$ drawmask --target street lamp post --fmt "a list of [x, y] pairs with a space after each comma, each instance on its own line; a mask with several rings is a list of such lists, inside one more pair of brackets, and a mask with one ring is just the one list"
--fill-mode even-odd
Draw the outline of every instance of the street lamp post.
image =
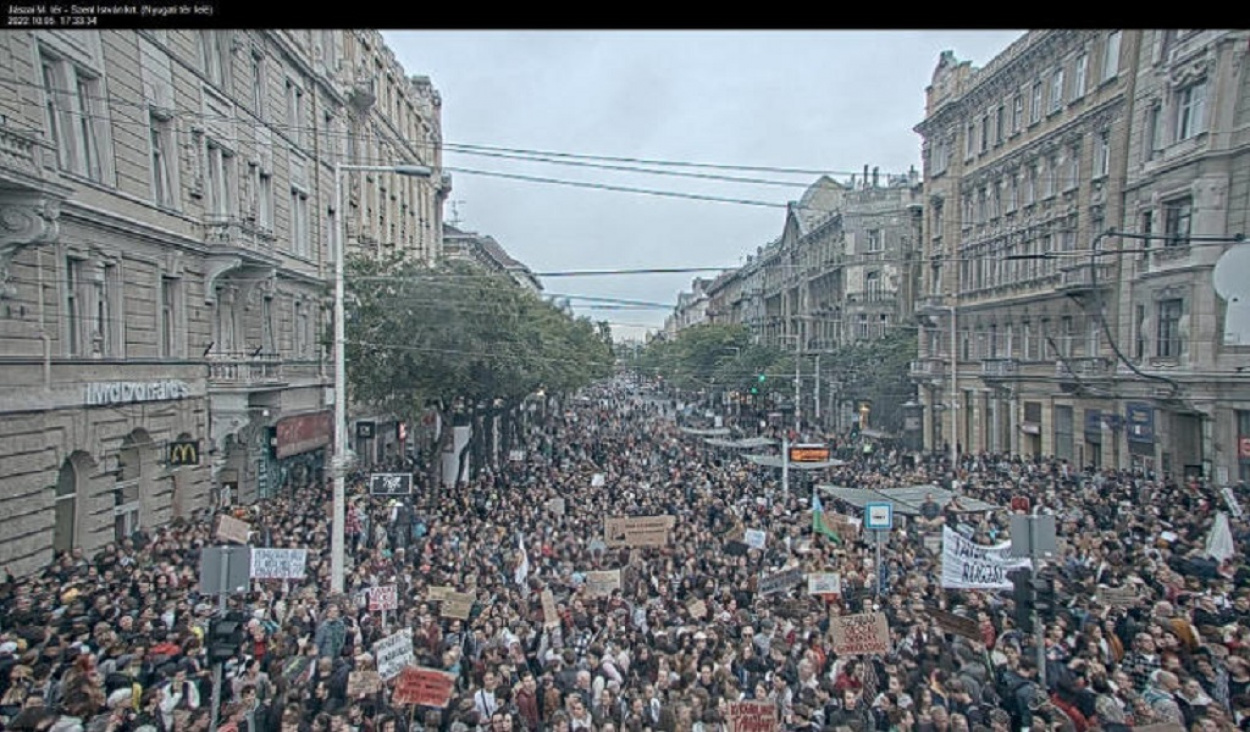
[[334, 168], [336, 225], [334, 254], [335, 262], [334, 338], [335, 374], [335, 442], [332, 462], [333, 482], [332, 530], [331, 539], [331, 593], [338, 594], [344, 592], [345, 560], [345, 510], [346, 476], [349, 468], [346, 405], [347, 394], [345, 350], [345, 286], [344, 282], [346, 231], [346, 218], [343, 213], [342, 177], [344, 172], [390, 172], [409, 176], [429, 178], [434, 172], [429, 167], [413, 165], [377, 166], [371, 165], [352, 165], [336, 163]]

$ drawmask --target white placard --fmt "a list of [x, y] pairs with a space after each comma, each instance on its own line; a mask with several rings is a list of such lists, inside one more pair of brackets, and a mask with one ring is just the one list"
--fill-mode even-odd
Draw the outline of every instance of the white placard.
[[370, 611], [374, 612], [379, 611], [392, 611], [398, 609], [397, 594], [397, 589], [396, 585], [387, 585], [385, 586], [373, 587], [368, 590], [369, 594], [369, 601], [368, 606]]
[[601, 473], [595, 473], [592, 478], [591, 487], [598, 488], [605, 486], [606, 480], [605, 475]]
[[979, 545], [965, 538], [948, 527], [943, 527], [942, 562], [942, 587], [957, 589], [1011, 589], [1013, 584], [1007, 573], [1013, 569], [1029, 565], [1031, 561], [1028, 557], [1019, 559], [1007, 557], [1011, 547], [1011, 541], [992, 546]]
[[808, 594], [813, 595], [821, 595], [828, 594], [841, 595], [841, 589], [840, 575], [835, 573], [811, 573], [807, 575], [808, 585]]
[[373, 648], [378, 673], [384, 680], [389, 680], [400, 674], [404, 667], [416, 664], [412, 641], [412, 634], [410, 629], [406, 629], [375, 642]]
[[300, 549], [253, 548], [251, 555], [251, 565], [250, 576], [254, 579], [302, 579], [305, 575], [307, 549]]
[[743, 542], [750, 547], [756, 549], [763, 550], [766, 545], [766, 532], [758, 529], [749, 529], [744, 532]]

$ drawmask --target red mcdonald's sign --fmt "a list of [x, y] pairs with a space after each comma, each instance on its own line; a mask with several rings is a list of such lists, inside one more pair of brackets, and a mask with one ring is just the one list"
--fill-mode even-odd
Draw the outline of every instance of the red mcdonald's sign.
[[332, 414], [328, 411], [324, 411], [288, 417], [279, 421], [276, 426], [276, 457], [280, 459], [310, 451], [329, 444], [333, 437], [333, 423]]

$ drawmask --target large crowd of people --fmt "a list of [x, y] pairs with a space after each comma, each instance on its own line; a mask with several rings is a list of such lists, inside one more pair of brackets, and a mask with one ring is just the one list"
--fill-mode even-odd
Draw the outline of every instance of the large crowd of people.
[[[223, 665], [219, 728], [231, 732], [715, 732], [730, 730], [739, 701], [768, 702], [777, 722], [736, 729], [968, 732], [1124, 730], [1166, 724], [1200, 732], [1250, 729], [1250, 572], [1241, 553], [1215, 561], [1206, 542], [1228, 499], [1204, 483], [1007, 456], [966, 455], [953, 467], [944, 458], [876, 449], [809, 480], [783, 487], [777, 474], [678, 429], [673, 403], [620, 378], [526, 429], [524, 453], [451, 488], [429, 486], [418, 472], [415, 493], [400, 500], [371, 497], [362, 475], [350, 488], [345, 593], [330, 594], [330, 489], [322, 483], [288, 487], [282, 495], [239, 510], [252, 527], [252, 546], [308, 549], [303, 579], [253, 581], [250, 592], [229, 597], [230, 610], [246, 615], [246, 638]], [[212, 514], [144, 530], [91, 556], [74, 549], [34, 575], [6, 578], [0, 590], [0, 720], [4, 729], [64, 732], [175, 732], [208, 730], [213, 687], [207, 635], [218, 603], [199, 594], [199, 555], [217, 543]], [[1001, 543], [1009, 536], [1012, 498], [1027, 495], [1032, 510], [1056, 516], [1060, 548], [1046, 564], [1056, 579], [1055, 611], [1043, 617], [1044, 648], [1018, 626], [1013, 591], [943, 589], [939, 555], [924, 539], [946, 525], [979, 544]], [[845, 522], [836, 534], [812, 531], [813, 483], [869, 488], [928, 485], [1005, 508], [976, 512], [934, 501], [890, 533], [878, 568], [876, 547]], [[353, 682], [379, 667], [374, 644], [404, 629], [411, 631], [415, 665], [446, 671], [455, 681], [445, 706], [394, 704], [394, 678], [378, 687]], [[831, 617], [883, 612], [890, 634], [887, 652], [838, 656], [830, 636]], [[631, 546], [605, 540], [605, 517], [672, 516], [665, 540]], [[761, 578], [790, 569], [840, 575], [839, 594], [810, 595], [806, 584], [761, 593]], [[434, 588], [471, 594], [468, 618], [452, 618]], [[371, 612], [366, 588], [395, 585], [398, 608]], [[859, 510], [826, 494], [824, 511], [854, 517]], [[1249, 540], [1247, 522], [1231, 518], [1231, 539], [1237, 548]], [[950, 614], [975, 622], [978, 632], [952, 630]], [[598, 582], [603, 570], [619, 570], [619, 587]], [[762, 548], [744, 543], [747, 532], [764, 532]], [[547, 590], [559, 617], [543, 611]]]

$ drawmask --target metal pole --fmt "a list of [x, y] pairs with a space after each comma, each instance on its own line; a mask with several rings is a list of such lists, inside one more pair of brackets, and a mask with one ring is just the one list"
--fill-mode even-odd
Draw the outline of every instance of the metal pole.
[[337, 162], [334, 169], [335, 189], [335, 252], [334, 350], [335, 360], [335, 440], [332, 469], [333, 473], [333, 495], [331, 549], [331, 593], [340, 594], [344, 592], [345, 558], [345, 493], [347, 440], [345, 340], [344, 273], [346, 219], [343, 214], [342, 199], [342, 166]]
[[821, 390], [820, 367], [820, 355], [818, 352], [815, 356], [814, 381], [814, 419], [818, 425], [821, 421]]
[[[1036, 659], [1040, 686], [1046, 694], [1046, 677], [1045, 631], [1042, 621], [1042, 617], [1034, 604], [1033, 614], [1034, 640], [1036, 647]], [[1026, 524], [1029, 528], [1029, 552], [1032, 569], [1032, 581], [1037, 581], [1040, 577], [1041, 563], [1036, 546], [1036, 522], [1038, 515], [1035, 513], [1027, 517]], [[1036, 505], [1033, 510], [1036, 512]]]
[[788, 497], [789, 493], [789, 460], [788, 458], [789, 444], [788, 436], [783, 429], [782, 450], [782, 472], [783, 494]]
[[[213, 673], [209, 729], [214, 732], [218, 729], [221, 700], [221, 691], [223, 671], [223, 663], [219, 662], [213, 665]], [[229, 577], [229, 566], [232, 547], [226, 545], [223, 549], [219, 573], [220, 577], [218, 600], [218, 620], [224, 619], [227, 611], [227, 597]]]
[[949, 449], [953, 475], [957, 471], [958, 459], [958, 424], [957, 420], [958, 402], [958, 366], [957, 343], [957, 313], [955, 304], [949, 307], [950, 313], [951, 336], [950, 345], [951, 350], [950, 363], [950, 385], [951, 393], [950, 397], [951, 433]]
[[796, 335], [795, 340], [796, 344], [795, 351], [795, 375], [794, 379], [795, 397], [795, 408], [794, 412], [796, 437], [801, 431], [801, 399], [800, 388], [801, 380], [799, 347], [801, 343]]
[[877, 574], [876, 589], [876, 596], [879, 600], [883, 593], [882, 587], [884, 579], [884, 568], [882, 564], [882, 539], [883, 533], [879, 530], [875, 532], [876, 553], [875, 566]]

